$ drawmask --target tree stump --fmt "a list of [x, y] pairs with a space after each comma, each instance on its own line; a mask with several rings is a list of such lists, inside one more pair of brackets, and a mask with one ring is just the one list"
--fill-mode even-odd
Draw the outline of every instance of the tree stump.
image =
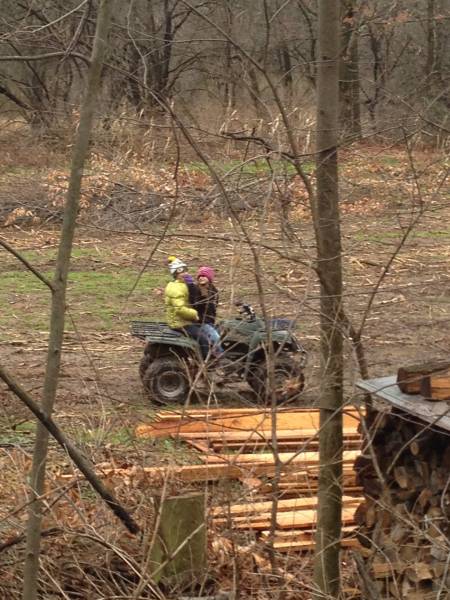
[[150, 551], [150, 572], [154, 574], [153, 579], [156, 583], [164, 583], [172, 588], [185, 589], [193, 587], [204, 576], [206, 569], [206, 536], [205, 493], [193, 493], [174, 497], [156, 498], [156, 514], [160, 514], [159, 522], [154, 544]]

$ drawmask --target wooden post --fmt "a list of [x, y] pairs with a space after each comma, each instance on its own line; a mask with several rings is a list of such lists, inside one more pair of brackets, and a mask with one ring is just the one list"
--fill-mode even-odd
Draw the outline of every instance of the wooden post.
[[206, 536], [205, 493], [193, 493], [192, 494], [156, 499], [156, 509], [159, 516], [159, 522], [154, 544], [151, 550], [150, 564], [150, 572], [153, 580], [157, 583], [167, 583], [172, 587], [185, 588], [190, 587], [200, 580], [206, 571]]

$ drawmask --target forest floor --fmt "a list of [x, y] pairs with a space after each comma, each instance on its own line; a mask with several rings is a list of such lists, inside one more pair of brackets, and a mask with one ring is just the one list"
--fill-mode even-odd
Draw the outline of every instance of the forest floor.
[[[68, 311], [61, 378], [55, 414], [56, 421], [98, 462], [113, 457], [126, 462], [137, 456], [153, 463], [168, 460], [186, 463], [194, 459], [185, 451], [167, 442], [148, 448], [133, 435], [135, 424], [151, 419], [154, 409], [142, 389], [137, 369], [144, 346], [129, 334], [130, 320], [160, 320], [164, 317], [162, 289], [168, 280], [164, 261], [169, 253], [181, 256], [194, 269], [203, 263], [214, 266], [221, 295], [221, 316], [233, 315], [233, 299], [242, 298], [259, 308], [253, 256], [244, 238], [243, 229], [258, 250], [266, 305], [272, 315], [297, 319], [296, 333], [309, 353], [305, 389], [299, 404], [313, 407], [318, 402], [319, 329], [319, 288], [311, 266], [314, 260], [314, 236], [307, 210], [291, 206], [288, 225], [275, 206], [240, 213], [240, 226], [215, 212], [194, 214], [192, 203], [178, 211], [163, 237], [161, 222], [146, 225], [142, 230], [100, 224], [90, 215], [81, 216], [74, 247], [68, 294]], [[448, 355], [450, 334], [450, 197], [443, 164], [435, 155], [419, 153], [414, 170], [404, 155], [393, 150], [388, 154], [371, 149], [364, 149], [344, 159], [342, 185], [342, 226], [346, 313], [357, 330], [364, 319], [363, 343], [370, 376], [393, 375], [401, 364]], [[7, 251], [0, 250], [0, 361], [38, 401], [41, 395], [48, 337], [49, 291]], [[59, 236], [58, 228], [41, 220], [25, 224], [14, 219], [1, 229], [1, 237], [45, 275], [51, 278]], [[10, 448], [22, 448], [25, 463], [29, 462], [34, 425], [25, 407], [0, 385], [0, 447], [4, 446], [2, 465], [11, 460]], [[352, 403], [356, 396], [354, 382], [360, 377], [350, 343], [346, 344], [346, 402]], [[242, 384], [241, 402], [254, 406], [258, 400]], [[221, 405], [236, 405], [237, 399], [224, 391], [220, 398]], [[8, 496], [7, 475], [12, 469], [4, 469], [2, 497]], [[416, 217], [417, 222], [404, 242], [403, 237]], [[381, 281], [372, 302], [372, 295], [381, 277]]]

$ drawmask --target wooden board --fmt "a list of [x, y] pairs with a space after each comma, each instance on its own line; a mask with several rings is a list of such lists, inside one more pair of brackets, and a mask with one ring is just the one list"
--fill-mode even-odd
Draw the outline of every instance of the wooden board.
[[[316, 529], [306, 529], [304, 530], [276, 530], [274, 540], [274, 548], [280, 552], [315, 550], [315, 541]], [[353, 525], [342, 526], [341, 532], [342, 536], [341, 543], [341, 547], [347, 547], [360, 548], [360, 545], [355, 535], [356, 527]], [[266, 530], [261, 532], [261, 541], [268, 542], [270, 535], [270, 531]]]
[[[279, 552], [304, 552], [309, 550], [313, 551], [315, 548], [315, 540], [307, 541], [308, 540], [300, 541], [286, 541], [275, 539], [273, 545], [275, 550]], [[343, 538], [340, 542], [340, 548], [352, 548], [359, 549], [361, 546], [359, 542], [356, 538]]]
[[[317, 516], [317, 510], [307, 510], [303, 511], [295, 511], [277, 514], [277, 526], [282, 529], [291, 528], [301, 528], [315, 523]], [[356, 504], [348, 508], [344, 506], [342, 512], [342, 524], [349, 524], [354, 523], [354, 516], [357, 506]]]
[[389, 376], [367, 380], [361, 380], [356, 383], [357, 387], [365, 391], [375, 395], [385, 401], [396, 409], [410, 414], [425, 422], [437, 427], [450, 431], [450, 423], [449, 408], [447, 402], [429, 402], [424, 399], [422, 395], [410, 395], [402, 393], [397, 384], [395, 376]]
[[[186, 409], [182, 408], [178, 410], [172, 409], [165, 409], [158, 412], [154, 415], [156, 420], [161, 420], [177, 418], [202, 418], [206, 417], [210, 418], [221, 419], [225, 417], [235, 417], [257, 415], [266, 415], [271, 413], [271, 408], [263, 407], [248, 407], [232, 408], [210, 407], [205, 407], [201, 408], [190, 408]], [[297, 413], [295, 414], [301, 414], [318, 413], [320, 410], [313, 408], [301, 408], [277, 407], [277, 415]], [[344, 408], [344, 414], [350, 414], [355, 413], [360, 414], [359, 410], [352, 408]], [[361, 409], [363, 413], [365, 409]]]
[[[241, 504], [233, 504], [227, 508], [217, 507], [211, 510], [209, 514], [214, 517], [221, 517], [228, 518], [228, 515], [235, 517], [258, 514], [272, 510], [273, 501], [263, 501], [257, 502]], [[317, 496], [306, 498], [297, 498], [286, 500], [279, 500], [277, 504], [277, 511], [280, 512], [290, 511], [298, 509], [313, 508], [317, 506]], [[350, 504], [361, 503], [364, 499], [361, 497], [358, 498], [343, 496], [342, 500], [344, 504]]]
[[[116, 477], [140, 480], [160, 484], [167, 478], [180, 481], [191, 482], [213, 481], [223, 479], [244, 479], [256, 477], [261, 475], [270, 476], [275, 475], [275, 464], [266, 462], [231, 465], [223, 462], [219, 464], [210, 464], [162, 467], [138, 467], [134, 466], [129, 468], [97, 468], [96, 473], [101, 478], [112, 478]], [[296, 462], [283, 466], [283, 471], [288, 472], [298, 469]], [[75, 480], [73, 474], [61, 474], [57, 479], [66, 480]]]
[[[212, 442], [212, 448], [208, 448], [208, 452], [214, 451], [219, 453], [225, 451], [257, 452], [267, 451], [271, 446], [271, 442], [263, 442], [253, 441], [247, 442]], [[303, 450], [318, 452], [319, 448], [319, 444], [318, 440], [289, 440], [277, 439], [278, 452], [283, 452]], [[344, 439], [343, 444], [343, 449], [348, 450], [353, 450], [360, 449], [362, 445], [362, 441], [360, 437], [353, 439]], [[195, 440], [183, 440], [189, 445], [193, 447], [199, 447]]]
[[[142, 424], [137, 426], [135, 431], [137, 437], [148, 438], [166, 437], [172, 434], [217, 432], [242, 431], [248, 432], [259, 429], [270, 430], [272, 425], [272, 416], [271, 411], [255, 413], [244, 413], [222, 416], [209, 410], [206, 416], [190, 415], [187, 411], [184, 417], [172, 417], [156, 420], [149, 424]], [[319, 429], [319, 410], [294, 410], [277, 412], [277, 428], [286, 430]], [[346, 411], [343, 415], [343, 427], [357, 427], [359, 420], [359, 411]]]
[[[225, 516], [222, 512], [222, 516], [214, 516], [213, 521], [215, 526], [220, 527], [222, 526], [226, 527], [230, 525], [234, 528], [243, 529], [254, 529], [254, 523], [258, 529], [261, 521], [267, 522], [271, 523], [271, 506], [268, 502], [269, 505], [262, 509], [244, 514], [232, 514]], [[296, 514], [304, 514], [306, 510], [316, 512], [318, 501], [316, 496], [301, 498], [296, 498], [285, 500], [280, 500], [277, 509], [277, 525], [279, 522], [279, 518], [286, 514], [292, 515], [293, 520]], [[364, 499], [361, 497], [347, 497], [343, 504], [344, 509], [357, 508]], [[264, 505], [267, 503], [261, 502], [255, 503], [255, 505]], [[311, 521], [311, 526], [315, 522]], [[235, 507], [231, 505], [230, 509]]]
[[[207, 464], [219, 463], [224, 462], [231, 465], [239, 465], [255, 463], [258, 464], [274, 463], [274, 453], [256, 453], [254, 454], [229, 454], [205, 455], [204, 459]], [[297, 453], [289, 452], [285, 453], [283, 452], [278, 455], [281, 462], [285, 463], [289, 461], [289, 463], [301, 463], [304, 465], [319, 465], [319, 456], [318, 452], [301, 452]], [[342, 462], [352, 464], [360, 452], [353, 450], [343, 451]]]
[[[314, 509], [307, 509], [303, 510], [291, 511], [277, 513], [276, 526], [279, 529], [295, 529], [310, 528], [314, 526], [317, 516], [317, 511]], [[262, 514], [259, 519], [252, 519], [249, 524], [249, 520], [240, 520], [241, 518], [232, 521], [233, 529], [245, 530], [249, 528], [257, 530], [265, 530], [269, 528], [271, 524], [271, 518], [269, 514], [266, 515]], [[354, 524], [354, 516], [358, 503], [353, 506], [344, 507], [342, 511], [342, 524]]]
[[[312, 529], [296, 530], [275, 530], [275, 537], [284, 541], [294, 540], [309, 541], [314, 540], [316, 533], [316, 528], [310, 528]], [[355, 525], [347, 525], [341, 527], [341, 534], [343, 538], [353, 536], [356, 530]], [[260, 532], [260, 539], [263, 541], [267, 541], [270, 537], [270, 530], [264, 530]]]
[[[314, 479], [310, 479], [307, 483], [298, 483], [291, 481], [279, 482], [277, 488], [282, 491], [291, 490], [293, 491], [298, 490], [302, 490], [303, 493], [312, 492], [316, 493], [318, 486], [318, 478]], [[353, 480], [349, 480], [344, 483], [344, 491], [347, 493], [348, 488], [355, 489], [361, 489], [356, 484], [355, 477]]]
[[[251, 442], [253, 441], [263, 443], [269, 442], [272, 438], [272, 431], [269, 429], [258, 429], [256, 430], [247, 430], [235, 431], [229, 430], [211, 431], [183, 432], [179, 433], [177, 437], [184, 440], [193, 440], [200, 439], [209, 441], [211, 443], [228, 443]], [[307, 428], [299, 430], [291, 429], [283, 429], [277, 428], [277, 440], [286, 440], [301, 441], [317, 439], [318, 433], [318, 429], [314, 428]], [[343, 429], [343, 435], [345, 439], [360, 439], [362, 435], [357, 431], [358, 423], [355, 419], [354, 426], [348, 426]]]

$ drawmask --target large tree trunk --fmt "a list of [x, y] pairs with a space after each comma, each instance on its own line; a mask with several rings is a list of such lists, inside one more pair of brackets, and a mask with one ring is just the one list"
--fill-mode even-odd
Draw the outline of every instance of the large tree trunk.
[[319, 35], [317, 93], [317, 193], [315, 217], [315, 227], [318, 257], [318, 266], [321, 288], [321, 371], [319, 447], [320, 465], [316, 550], [314, 570], [315, 600], [323, 599], [327, 595], [338, 598], [340, 578], [339, 558], [340, 550], [342, 495], [341, 483], [342, 475], [342, 415], [343, 339], [340, 321], [342, 294], [341, 244], [338, 197], [338, 167], [337, 148], [339, 117], [340, 10], [340, 4], [334, 0], [319, 0]]
[[[98, 14], [97, 25], [85, 97], [82, 106], [79, 126], [73, 152], [70, 177], [56, 267], [53, 283], [48, 351], [42, 402], [42, 410], [46, 416], [51, 416], [53, 409], [59, 376], [64, 328], [67, 279], [70, 263], [71, 252], [79, 204], [81, 182], [84, 165], [88, 152], [89, 138], [92, 127], [93, 117], [108, 32], [113, 0], [101, 0]], [[41, 498], [44, 491], [46, 462], [49, 435], [47, 429], [38, 422], [30, 483], [30, 504], [24, 572], [23, 600], [35, 600], [37, 596], [37, 587], [39, 567], [40, 537], [43, 505]]]

